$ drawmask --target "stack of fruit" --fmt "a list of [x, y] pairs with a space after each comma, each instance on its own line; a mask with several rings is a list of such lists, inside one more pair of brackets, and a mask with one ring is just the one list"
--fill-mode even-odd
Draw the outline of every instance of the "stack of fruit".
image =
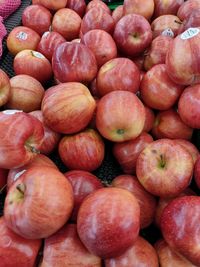
[[[193, 134], [200, 126], [200, 0], [126, 0], [112, 12], [102, 0], [91, 0], [87, 6], [84, 0], [33, 0], [31, 5], [24, 10], [22, 17], [22, 25], [13, 29], [7, 37], [7, 48], [14, 57], [13, 66], [16, 75], [10, 79], [4, 70], [0, 70], [0, 190], [7, 190], [3, 215], [0, 219], [0, 267], [66, 267], [70, 266], [89, 267], [134, 267], [147, 266], [154, 267], [185, 266], [189, 267], [200, 266], [200, 158], [198, 147], [191, 142]], [[112, 147], [112, 152], [121, 169], [121, 175], [115, 177], [110, 184], [105, 185], [93, 173], [102, 166], [108, 142]], [[151, 225], [156, 225], [154, 229], [160, 233], [159, 240], [151, 244], [140, 233]], [[57, 154], [68, 171], [62, 172], [50, 158], [52, 154]]]

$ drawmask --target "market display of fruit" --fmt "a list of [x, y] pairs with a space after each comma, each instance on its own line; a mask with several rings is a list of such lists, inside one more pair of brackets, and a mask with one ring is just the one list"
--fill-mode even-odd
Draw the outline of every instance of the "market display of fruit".
[[3, 54], [0, 62], [0, 267], [196, 267], [200, 267], [200, 85], [200, 0], [126, 0], [122, 1], [80, 0], [34, 0], [24, 2], [12, 17], [8, 18], [5, 22], [8, 32], [3, 44]]

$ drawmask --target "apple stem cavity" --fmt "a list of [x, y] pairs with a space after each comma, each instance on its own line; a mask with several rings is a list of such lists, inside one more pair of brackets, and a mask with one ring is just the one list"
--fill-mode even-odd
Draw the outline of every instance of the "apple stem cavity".
[[163, 155], [161, 153], [159, 163], [159, 167], [163, 169], [166, 165], [166, 162]]
[[118, 129], [117, 132], [117, 134], [122, 135], [123, 135], [125, 131], [123, 130], [125, 129]]
[[174, 20], [174, 22], [180, 25], [184, 24], [180, 21]]
[[35, 154], [40, 154], [40, 151], [26, 142], [26, 143], [25, 147], [31, 152]]
[[26, 188], [25, 184], [18, 184], [16, 187], [16, 188], [20, 193], [23, 197], [26, 189]]

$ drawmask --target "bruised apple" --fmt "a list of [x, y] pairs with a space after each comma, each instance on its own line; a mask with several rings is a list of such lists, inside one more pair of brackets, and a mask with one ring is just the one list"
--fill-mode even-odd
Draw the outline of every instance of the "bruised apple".
[[8, 100], [10, 96], [10, 92], [11, 88], [10, 81], [8, 76], [1, 68], [0, 71], [0, 106], [2, 106], [7, 103]]

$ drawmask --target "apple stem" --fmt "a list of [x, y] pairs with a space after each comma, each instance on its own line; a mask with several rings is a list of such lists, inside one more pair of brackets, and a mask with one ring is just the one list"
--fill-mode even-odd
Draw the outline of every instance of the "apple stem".
[[174, 22], [181, 25], [184, 24], [180, 21], [175, 20]]
[[19, 192], [24, 195], [25, 190], [26, 188], [24, 184], [18, 184], [17, 187], [16, 187]]
[[34, 147], [28, 144], [26, 144], [26, 146], [30, 151], [31, 152], [36, 154], [40, 154], [40, 151]]
[[161, 153], [160, 158], [161, 159], [160, 166], [162, 168], [164, 168], [166, 163], [165, 162], [163, 155]]
[[123, 135], [125, 131], [122, 129], [118, 129], [117, 132], [117, 134], [122, 135]]

